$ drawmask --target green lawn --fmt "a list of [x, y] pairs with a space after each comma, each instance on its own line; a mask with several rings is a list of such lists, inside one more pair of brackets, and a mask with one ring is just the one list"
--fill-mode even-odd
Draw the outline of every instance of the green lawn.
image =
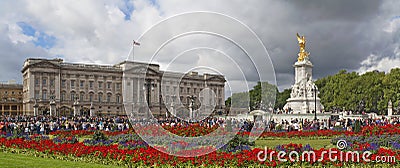
[[71, 167], [78, 168], [106, 168], [117, 167], [115, 166], [103, 165], [90, 163], [80, 162], [65, 161], [61, 160], [42, 158], [34, 157], [21, 154], [7, 153], [0, 152], [0, 167], [2, 168], [6, 168], [10, 167], [15, 168], [15, 167], [44, 168], [64, 168], [62, 167], [69, 168], [73, 168]]
[[310, 139], [306, 138], [298, 139], [294, 138], [294, 139], [287, 138], [283, 138], [281, 139], [272, 139], [260, 140], [256, 140], [255, 145], [256, 143], [256, 147], [260, 148], [264, 148], [266, 146], [270, 148], [274, 148], [278, 145], [293, 143], [298, 144], [303, 144], [303, 146], [307, 144], [310, 144], [311, 147], [315, 149], [326, 148], [331, 148], [336, 146], [330, 143], [331, 139]]

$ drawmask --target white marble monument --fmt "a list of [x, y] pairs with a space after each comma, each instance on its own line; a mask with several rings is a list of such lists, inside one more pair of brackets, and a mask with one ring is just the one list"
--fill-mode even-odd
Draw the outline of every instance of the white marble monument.
[[[313, 65], [309, 59], [309, 53], [305, 49], [305, 40], [304, 35], [300, 37], [297, 33], [297, 37], [299, 44], [300, 48], [300, 52], [298, 54], [298, 61], [294, 64], [295, 72], [295, 82], [293, 86], [292, 84], [292, 89], [290, 97], [287, 101], [286, 105], [284, 107], [285, 111], [290, 109], [293, 114], [299, 114], [311, 113], [316, 110], [318, 113], [322, 111], [324, 107], [320, 104], [320, 99], [318, 96], [318, 88], [314, 83], [312, 79], [312, 71]], [[315, 105], [316, 102], [316, 107]]]

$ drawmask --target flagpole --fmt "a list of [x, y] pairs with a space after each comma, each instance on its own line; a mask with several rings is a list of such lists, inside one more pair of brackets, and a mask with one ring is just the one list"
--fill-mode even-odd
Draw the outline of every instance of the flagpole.
[[134, 61], [134, 49], [135, 45], [138, 45], [139, 47], [140, 43], [135, 41], [136, 40], [133, 40], [132, 49], [132, 61]]
[[133, 43], [132, 48], [132, 61], [134, 61], [134, 49], [135, 45]]

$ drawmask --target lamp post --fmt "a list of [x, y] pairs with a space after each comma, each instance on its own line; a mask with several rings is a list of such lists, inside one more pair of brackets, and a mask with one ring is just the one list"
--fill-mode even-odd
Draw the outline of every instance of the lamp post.
[[170, 96], [172, 97], [172, 101], [171, 105], [172, 109], [171, 112], [172, 116], [170, 117], [176, 117], [175, 109], [174, 105], [175, 107], [175, 100], [177, 96], [175, 95]]
[[159, 93], [159, 115], [161, 118], [162, 114], [162, 104], [163, 106], [162, 95], [160, 94], [161, 92], [161, 88], [160, 86]]
[[190, 99], [189, 106], [190, 115], [190, 119], [193, 119], [195, 117], [194, 112], [194, 102], [196, 98], [196, 96], [192, 95], [188, 97]]
[[159, 81], [158, 83], [158, 87], [159, 103], [159, 117], [163, 116], [162, 115], [162, 106], [165, 104], [163, 104], [164, 102], [162, 98], [163, 98], [161, 92], [162, 94], [162, 89], [161, 91], [162, 85], [161, 86], [162, 81], [162, 77], [160, 75], [160, 79], [157, 81]]
[[150, 106], [151, 104], [151, 102], [150, 97], [151, 99], [150, 93], [150, 89], [153, 90], [154, 88], [154, 83], [150, 80], [146, 80], [146, 82], [144, 84], [147, 91], [147, 104], [148, 106], [147, 117], [149, 117], [149, 113], [151, 108]]
[[81, 114], [79, 113], [80, 111], [79, 107], [80, 107], [78, 99], [78, 97], [73, 98], [75, 99], [74, 104], [73, 102], [73, 107], [74, 111], [73, 116], [75, 117]]
[[314, 93], [314, 120], [317, 120], [317, 115], [316, 112], [317, 114], [316, 109], [317, 104], [316, 101], [317, 103], [316, 99], [317, 89], [315, 84], [312, 89], [312, 90]]
[[36, 117], [38, 114], [38, 109], [39, 105], [37, 103], [37, 99], [35, 99], [35, 102], [33, 106], [34, 110], [34, 116]]
[[50, 116], [57, 116], [56, 111], [56, 106], [55, 97], [56, 96], [52, 95], [50, 97]]

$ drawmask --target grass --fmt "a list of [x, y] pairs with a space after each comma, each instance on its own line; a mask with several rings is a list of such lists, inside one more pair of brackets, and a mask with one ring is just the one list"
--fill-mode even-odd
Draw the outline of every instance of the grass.
[[298, 139], [282, 138], [280, 139], [270, 139], [256, 140], [255, 145], [259, 148], [263, 148], [266, 146], [270, 148], [274, 148], [278, 145], [293, 143], [296, 144], [302, 144], [304, 147], [307, 143], [308, 144], [313, 148], [316, 149], [325, 148], [329, 148], [334, 147], [336, 146], [331, 144], [331, 139], [312, 139], [306, 138]]
[[55, 167], [60, 168], [64, 168], [62, 167], [68, 168], [72, 167], [77, 168], [106, 168], [117, 167], [115, 166], [105, 165], [89, 163], [81, 162], [77, 162], [60, 160], [44, 158], [40, 158], [21, 154], [10, 153], [6, 153], [0, 152], [0, 167], [2, 168], [6, 168], [10, 167], [15, 168], [34, 167], [47, 168], [51, 168]]

